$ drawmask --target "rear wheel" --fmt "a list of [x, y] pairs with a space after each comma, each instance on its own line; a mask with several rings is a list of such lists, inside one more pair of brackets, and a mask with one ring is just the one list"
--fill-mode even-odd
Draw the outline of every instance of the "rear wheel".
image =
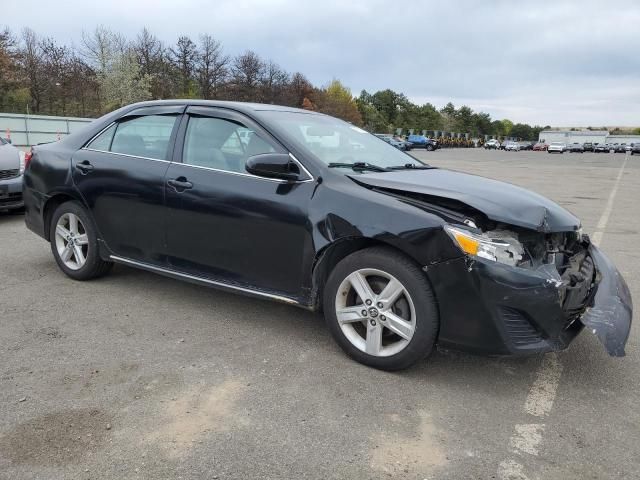
[[335, 267], [328, 279], [323, 299], [325, 316], [329, 328], [336, 341], [349, 356], [366, 365], [384, 370], [397, 370], [406, 368], [425, 357], [431, 352], [436, 341], [439, 323], [436, 302], [431, 288], [425, 276], [413, 262], [399, 253], [389, 249], [377, 247], [359, 251], [345, 258]]
[[102, 260], [99, 255], [96, 230], [90, 218], [84, 209], [78, 202], [72, 201], [60, 204], [52, 216], [50, 235], [50, 242], [53, 255], [58, 265], [63, 272], [70, 277], [77, 280], [87, 280], [101, 276], [107, 273], [114, 264]]

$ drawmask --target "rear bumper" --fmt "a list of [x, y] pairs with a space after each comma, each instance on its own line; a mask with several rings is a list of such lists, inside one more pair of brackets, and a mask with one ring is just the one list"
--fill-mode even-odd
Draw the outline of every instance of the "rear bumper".
[[21, 174], [20, 176], [4, 180], [0, 180], [0, 211], [5, 210], [10, 210], [22, 208], [24, 206], [23, 195], [23, 177]]
[[593, 285], [581, 293], [576, 305], [575, 295], [571, 296], [571, 305], [568, 305], [567, 287], [543, 272], [511, 267], [499, 263], [466, 257], [427, 267], [427, 274], [434, 288], [439, 305], [441, 322], [439, 340], [440, 346], [492, 355], [525, 355], [565, 349], [580, 332], [586, 326], [598, 336], [609, 353], [616, 356], [624, 355], [624, 348], [630, 331], [632, 312], [631, 298], [624, 279], [610, 261], [595, 246], [590, 245], [589, 250], [595, 271]]
[[35, 233], [44, 238], [46, 238], [44, 225], [44, 207], [48, 198], [47, 196], [30, 187], [25, 185], [23, 193], [25, 213], [25, 223], [28, 228]]

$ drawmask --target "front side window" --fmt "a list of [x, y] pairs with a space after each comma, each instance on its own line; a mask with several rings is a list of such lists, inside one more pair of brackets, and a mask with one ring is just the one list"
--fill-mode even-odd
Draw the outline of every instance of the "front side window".
[[276, 152], [273, 145], [256, 132], [237, 122], [220, 118], [192, 116], [189, 120], [186, 133], [183, 154], [183, 163], [190, 165], [240, 173], [246, 173], [245, 164], [248, 157], [259, 154]]
[[91, 149], [161, 160], [168, 160], [169, 156], [168, 149], [172, 132], [177, 116], [173, 115], [151, 115], [126, 119], [113, 125], [103, 132], [87, 146]]

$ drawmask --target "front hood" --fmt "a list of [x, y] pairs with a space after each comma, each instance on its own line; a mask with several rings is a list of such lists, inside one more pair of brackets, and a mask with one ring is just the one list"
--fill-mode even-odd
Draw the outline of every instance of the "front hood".
[[554, 202], [536, 193], [511, 184], [479, 176], [441, 169], [430, 169], [428, 170], [407, 170], [356, 175], [350, 175], [351, 179], [366, 186], [392, 190], [396, 193], [409, 192], [459, 201], [483, 213], [491, 220], [543, 232], [553, 232], [572, 231], [580, 228], [580, 222], [578, 218]]

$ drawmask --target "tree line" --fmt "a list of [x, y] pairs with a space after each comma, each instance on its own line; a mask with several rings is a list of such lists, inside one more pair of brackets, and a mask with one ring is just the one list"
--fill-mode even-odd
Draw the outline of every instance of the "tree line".
[[400, 128], [405, 132], [411, 129], [418, 133], [423, 130], [468, 133], [472, 136], [487, 135], [535, 140], [542, 127], [512, 122], [508, 120], [492, 120], [489, 114], [474, 111], [467, 106], [456, 107], [451, 103], [440, 109], [429, 103], [418, 105], [412, 102], [403, 94], [387, 89], [371, 94], [365, 91], [355, 98], [349, 89], [336, 79], [323, 86], [315, 86], [300, 72], [289, 72], [271, 59], [264, 59], [250, 49], [233, 57], [226, 53], [221, 43], [208, 33], [194, 38], [182, 35], [172, 44], [167, 44], [145, 28], [132, 40], [101, 26], [90, 32], [84, 32], [79, 46], [62, 44], [26, 28], [18, 35], [8, 29], [0, 30], [0, 111], [6, 112], [87, 117], [96, 117], [132, 102], [153, 99], [192, 98], [245, 101], [284, 105], [323, 112], [364, 127], [371, 131], [392, 133]]

